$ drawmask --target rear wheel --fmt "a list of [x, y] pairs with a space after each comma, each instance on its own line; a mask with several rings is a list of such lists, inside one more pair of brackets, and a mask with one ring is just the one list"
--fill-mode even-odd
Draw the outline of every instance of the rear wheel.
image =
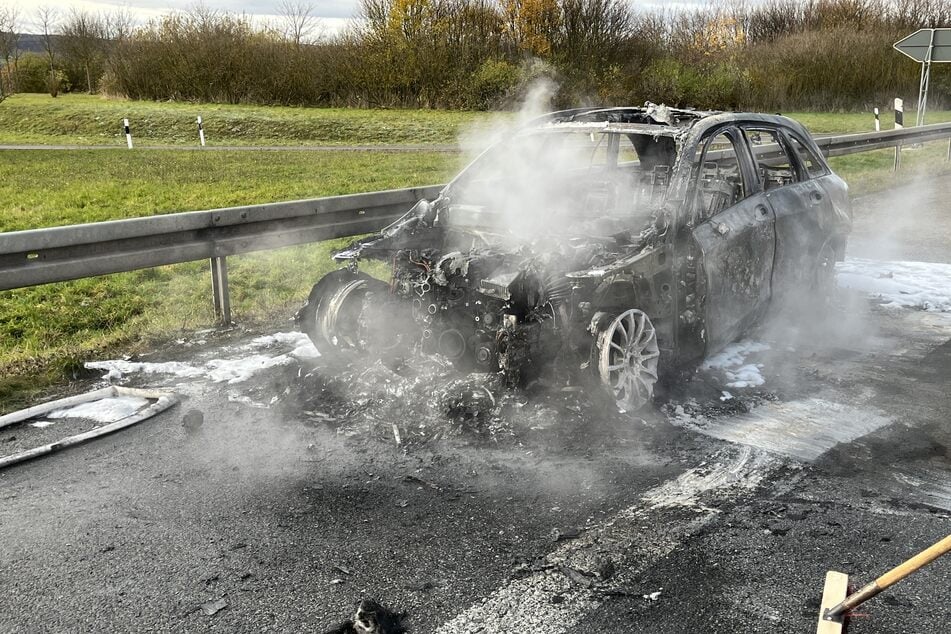
[[646, 314], [638, 309], [629, 309], [616, 316], [602, 315], [595, 322], [599, 324], [596, 336], [596, 349], [597, 371], [600, 381], [613, 397], [619, 409], [623, 411], [635, 411], [651, 401], [658, 374], [659, 350], [655, 328]]

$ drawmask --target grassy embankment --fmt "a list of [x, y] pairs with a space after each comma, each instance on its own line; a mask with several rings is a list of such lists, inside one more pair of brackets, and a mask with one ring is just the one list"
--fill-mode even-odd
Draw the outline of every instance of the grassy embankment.
[[4, 101], [0, 107], [0, 144], [61, 144], [126, 146], [121, 120], [128, 117], [135, 145], [198, 145], [196, 117], [201, 115], [208, 145], [399, 145], [454, 144], [460, 128], [491, 116], [485, 113], [427, 110], [361, 110], [276, 107], [131, 101], [76, 94], [63, 95], [55, 99], [39, 94], [16, 94]]
[[[0, 152], [0, 232], [215, 207], [349, 193], [442, 182], [459, 168], [459, 155], [431, 152], [227, 152], [117, 151], [34, 151]], [[175, 337], [178, 333], [207, 326], [213, 321], [207, 263], [201, 262], [0, 293], [0, 411], [17, 405], [38, 387], [79, 369], [89, 356], [128, 352]], [[201, 109], [210, 136], [222, 144], [305, 144], [450, 143], [467, 127], [485, 120], [486, 115], [421, 111], [361, 111], [138, 103], [78, 96], [56, 99], [35, 95], [18, 95], [0, 104], [0, 143], [42, 142], [52, 144], [122, 143], [116, 132], [103, 132], [101, 121], [114, 121], [126, 116], [152, 121], [151, 144], [186, 143], [194, 132], [192, 115]], [[336, 244], [321, 244], [231, 258], [232, 297], [236, 318], [244, 324], [291, 315], [312, 283], [332, 265], [328, 257]], [[888, 150], [835, 159], [832, 164], [861, 194], [901, 181], [913, 169], [944, 169], [945, 143], [905, 153], [905, 170], [896, 177], [889, 172], [894, 153]], [[869, 129], [870, 115], [806, 115], [795, 115], [816, 133]]]

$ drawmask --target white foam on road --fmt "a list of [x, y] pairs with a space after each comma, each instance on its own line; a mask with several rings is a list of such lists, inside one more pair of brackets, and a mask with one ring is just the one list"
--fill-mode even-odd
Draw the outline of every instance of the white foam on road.
[[726, 387], [735, 388], [759, 387], [765, 383], [765, 379], [762, 374], [763, 364], [751, 363], [745, 363], [749, 355], [771, 349], [768, 344], [749, 340], [743, 340], [727, 346], [718, 353], [707, 358], [702, 365], [702, 369], [722, 371], [727, 380]]
[[860, 409], [844, 404], [816, 398], [809, 398], [785, 402], [768, 402], [757, 407], [750, 412], [720, 419], [702, 418], [695, 419], [677, 410], [669, 422], [712, 437], [788, 456], [805, 461], [812, 461], [838, 444], [850, 442], [891, 423], [892, 419], [865, 406]]
[[840, 287], [860, 291], [882, 300], [885, 306], [896, 308], [914, 308], [936, 312], [951, 312], [951, 264], [907, 261], [883, 261], [855, 258], [849, 258], [837, 265], [837, 280]]
[[[578, 580], [595, 582], [599, 562], [609, 559], [622, 571], [619, 575], [630, 581], [652, 564], [673, 551], [700, 527], [717, 515], [713, 502], [721, 502], [747, 494], [782, 462], [747, 447], [725, 450], [703, 465], [687, 471], [676, 478], [644, 493], [638, 503], [624, 510], [602, 526], [589, 528], [580, 538], [564, 542], [545, 558], [545, 565], [525, 577], [508, 581], [490, 595], [459, 614], [436, 630], [437, 634], [540, 632], [559, 634], [569, 631], [601, 605], [602, 597], [595, 589], [579, 584]], [[648, 594], [648, 600], [662, 600], [659, 592]], [[576, 581], [569, 578], [566, 570], [577, 571]], [[561, 597], [561, 602], [552, 602], [554, 596]]]
[[217, 356], [210, 358], [198, 358], [190, 362], [143, 362], [123, 360], [111, 360], [87, 362], [85, 368], [107, 371], [108, 380], [118, 380], [126, 375], [135, 374], [164, 375], [172, 379], [203, 379], [211, 383], [223, 383], [234, 384], [244, 382], [263, 370], [293, 363], [300, 359], [313, 359], [320, 355], [305, 334], [297, 332], [281, 332], [255, 338], [249, 344], [223, 348], [214, 352]]
[[45, 416], [50, 419], [81, 418], [103, 423], [112, 423], [123, 419], [134, 414], [150, 404], [150, 400], [144, 398], [128, 396], [118, 396], [84, 403], [68, 408], [53, 411]]

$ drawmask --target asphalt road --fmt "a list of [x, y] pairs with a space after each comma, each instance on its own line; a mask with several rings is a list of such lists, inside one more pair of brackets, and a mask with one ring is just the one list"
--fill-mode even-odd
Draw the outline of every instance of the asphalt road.
[[[572, 632], [813, 632], [825, 570], [842, 570], [858, 587], [949, 532], [951, 513], [951, 394], [951, 314], [879, 307], [862, 295], [843, 290], [831, 315], [774, 319], [751, 337], [765, 346], [745, 359], [762, 365], [763, 386], [730, 389], [722, 372], [703, 369], [638, 417], [604, 413], [573, 392], [549, 388], [487, 404], [477, 384], [452, 382], [439, 368], [397, 374], [379, 367], [339, 370], [311, 360], [270, 365], [244, 381], [126, 372], [123, 383], [171, 388], [185, 396], [180, 407], [113, 436], [0, 472], [0, 631], [324, 631], [349, 616], [364, 596], [408, 612], [411, 632]], [[951, 620], [951, 560], [940, 560], [873, 601], [850, 624], [850, 633], [941, 632]], [[197, 335], [144, 361], [178, 361], [221, 372], [225, 359], [272, 358], [289, 350], [288, 343], [253, 344], [253, 332]], [[873, 212], [860, 210], [854, 252], [872, 258], [876, 247]], [[906, 242], [902, 253], [932, 253], [935, 261], [951, 261], [936, 240], [929, 251]], [[183, 427], [183, 415], [195, 409], [205, 420], [196, 432]], [[0, 433], [0, 447], [14, 434], [20, 444], [31, 427]], [[68, 390], [98, 385], [96, 374]], [[222, 599], [228, 604], [213, 614], [212, 602]], [[932, 210], [936, 224], [951, 222]]]

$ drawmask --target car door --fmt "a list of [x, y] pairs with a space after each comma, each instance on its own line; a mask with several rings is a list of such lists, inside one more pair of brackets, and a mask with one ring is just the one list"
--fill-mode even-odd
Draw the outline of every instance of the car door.
[[767, 200], [775, 215], [776, 251], [773, 272], [772, 285], [777, 295], [784, 295], [799, 289], [808, 289], [821, 250], [831, 234], [825, 226], [832, 205], [828, 193], [816, 179], [810, 177], [807, 168], [795, 154], [790, 140], [778, 127], [767, 124], [743, 126], [743, 133], [750, 146], [758, 178]]
[[750, 155], [739, 130], [733, 127], [716, 131], [702, 146], [694, 188], [694, 224], [691, 237], [700, 253], [701, 278], [705, 285], [702, 299], [706, 352], [710, 353], [733, 341], [759, 317], [768, 303], [771, 292], [771, 277], [775, 246], [774, 216], [766, 197], [757, 184]]

